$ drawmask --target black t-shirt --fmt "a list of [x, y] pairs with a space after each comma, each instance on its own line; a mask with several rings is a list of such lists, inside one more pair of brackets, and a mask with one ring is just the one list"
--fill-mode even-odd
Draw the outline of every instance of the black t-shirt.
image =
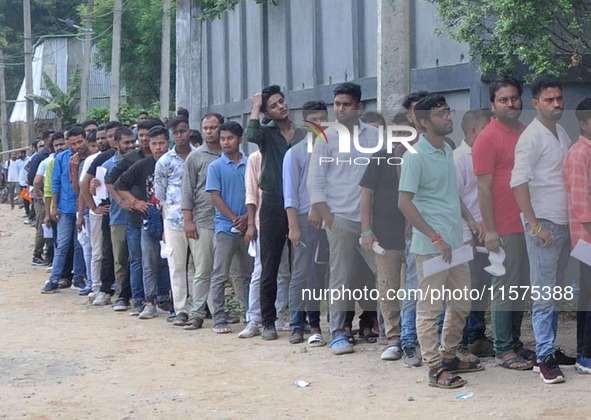
[[100, 166], [116, 154], [115, 150], [112, 148], [100, 153], [94, 160], [91, 164], [87, 172], [89, 174], [93, 177], [96, 177], [96, 170], [98, 166]]
[[[133, 196], [139, 200], [147, 201], [156, 204], [154, 190], [154, 173], [156, 161], [151, 155], [147, 158], [140, 160], [135, 163], [126, 171], [121, 175], [114, 185], [115, 189], [125, 191], [129, 191]], [[141, 213], [134, 211], [129, 211], [129, 222], [135, 226], [141, 226], [141, 222], [143, 217]]]
[[373, 190], [374, 194], [372, 213], [372, 230], [377, 238], [381, 247], [387, 250], [405, 250], [405, 240], [404, 236], [405, 228], [405, 219], [398, 207], [398, 198], [399, 178], [397, 166], [388, 164], [386, 159], [395, 157], [395, 153], [388, 153], [386, 149], [374, 154], [360, 182], [360, 186]]
[[145, 158], [143, 151], [140, 149], [128, 152], [124, 155], [107, 175], [105, 180], [107, 184], [113, 185], [118, 180], [121, 175], [125, 172], [135, 163]]

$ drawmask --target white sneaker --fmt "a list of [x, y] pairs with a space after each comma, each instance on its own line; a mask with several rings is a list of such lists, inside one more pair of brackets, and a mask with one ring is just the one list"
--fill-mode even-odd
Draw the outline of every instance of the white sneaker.
[[261, 325], [259, 322], [253, 321], [249, 321], [249, 322], [245, 328], [238, 334], [238, 338], [251, 338], [253, 337], [261, 334], [260, 327], [261, 329]]
[[402, 357], [402, 351], [399, 345], [388, 345], [384, 350], [381, 355], [381, 360], [389, 360], [393, 361], [398, 360]]
[[142, 311], [139, 315], [139, 319], [151, 319], [158, 316], [158, 313], [156, 308], [154, 304], [152, 303], [146, 303], [143, 310]]
[[111, 302], [111, 297], [110, 295], [103, 292], [99, 292], [94, 299], [92, 303], [93, 306], [102, 306], [109, 305]]

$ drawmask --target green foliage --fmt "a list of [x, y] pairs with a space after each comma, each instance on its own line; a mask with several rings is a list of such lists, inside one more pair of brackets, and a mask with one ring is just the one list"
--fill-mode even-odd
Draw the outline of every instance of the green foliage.
[[[121, 48], [121, 83], [125, 87], [128, 100], [131, 104], [141, 107], [148, 107], [159, 98], [162, 31], [162, 0], [124, 0], [123, 5]], [[113, 0], [95, 0], [94, 5], [95, 21], [93, 26], [95, 43], [98, 49], [99, 62], [109, 70], [111, 66], [112, 32], [113, 18]], [[174, 92], [175, 78], [175, 2], [172, 2], [171, 15], [171, 92]], [[78, 8], [81, 21], [85, 22], [86, 8], [82, 6]]]
[[76, 99], [80, 91], [81, 77], [80, 69], [78, 68], [71, 78], [68, 84], [68, 90], [64, 92], [60, 89], [58, 85], [52, 81], [50, 77], [44, 72], [43, 75], [45, 86], [51, 96], [49, 99], [36, 95], [30, 95], [30, 99], [40, 105], [43, 109], [54, 113], [56, 117], [56, 128], [61, 129], [65, 126], [75, 122], [78, 112], [78, 105]]
[[585, 55], [591, 53], [591, 2], [582, 0], [427, 0], [439, 6], [439, 15], [447, 31], [453, 39], [470, 45], [471, 58], [478, 60], [482, 72], [512, 73], [516, 66], [523, 64], [528, 68], [528, 79], [544, 73], [559, 76], [563, 75], [567, 68], [579, 67], [582, 63]]
[[[148, 109], [133, 107], [128, 104], [122, 104], [117, 115], [120, 122], [128, 126], [131, 126], [137, 122], [137, 117], [141, 111], [146, 111], [153, 118], [157, 118], [159, 115], [159, 102], [154, 102]], [[109, 108], [105, 107], [100, 107], [89, 110], [88, 115], [88, 119], [94, 120], [101, 124], [106, 124], [109, 120]]]
[[[201, 0], [201, 14], [199, 17], [200, 20], [213, 20], [221, 17], [224, 12], [228, 11], [233, 10], [240, 0]], [[268, 3], [269, 0], [255, 0], [256, 3], [261, 4]], [[277, 5], [280, 0], [270, 0], [273, 5]]]

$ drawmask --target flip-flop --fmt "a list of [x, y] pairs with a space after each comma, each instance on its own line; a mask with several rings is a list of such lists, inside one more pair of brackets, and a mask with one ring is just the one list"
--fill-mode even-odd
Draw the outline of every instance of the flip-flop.
[[326, 345], [327, 344], [322, 335], [320, 334], [312, 334], [308, 339], [308, 346], [311, 347], [321, 347]]
[[232, 332], [231, 327], [227, 324], [219, 324], [213, 327], [213, 332], [215, 332], [217, 334], [228, 334]]
[[[533, 369], [533, 364], [525, 359], [520, 355], [518, 355], [503, 362], [500, 358], [496, 359], [497, 364], [502, 367], [511, 370], [524, 371]], [[519, 363], [523, 366], [518, 367]]]

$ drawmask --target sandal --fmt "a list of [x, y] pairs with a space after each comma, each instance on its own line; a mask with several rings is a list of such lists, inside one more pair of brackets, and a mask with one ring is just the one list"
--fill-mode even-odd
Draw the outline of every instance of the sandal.
[[364, 328], [363, 331], [360, 331], [359, 336], [360, 340], [364, 340], [367, 343], [376, 343], [379, 336], [379, 334], [374, 333], [372, 329], [370, 328]]
[[182, 328], [185, 330], [196, 330], [202, 328], [203, 324], [204, 321], [202, 319], [194, 317], [189, 317], [189, 318]]
[[327, 344], [323, 337], [319, 332], [318, 334], [314, 334], [309, 337], [308, 340], [308, 346], [313, 347], [321, 347], [326, 345]]
[[225, 323], [221, 324], [219, 324], [214, 326], [213, 328], [213, 332], [217, 334], [228, 334], [232, 332], [232, 331], [229, 325]]
[[500, 358], [495, 358], [498, 365], [504, 368], [511, 370], [524, 371], [533, 369], [533, 363], [527, 360], [517, 353], [516, 356], [510, 358], [504, 361]]
[[[428, 375], [429, 381], [429, 386], [434, 387], [445, 389], [454, 389], [462, 387], [467, 384], [467, 381], [462, 378], [458, 375], [455, 375], [441, 367], [441, 368], [434, 372], [430, 370]], [[442, 382], [440, 382], [440, 377], [445, 373], [451, 374]]]
[[442, 364], [444, 370], [454, 373], [462, 373], [475, 372], [484, 370], [484, 366], [477, 362], [463, 361], [458, 358], [459, 357], [454, 357], [450, 362], [443, 361]]
[[340, 336], [334, 339], [333, 339], [330, 345], [331, 350], [333, 354], [338, 355], [353, 353], [354, 351], [353, 345], [351, 345], [345, 336]]
[[525, 361], [532, 362], [536, 361], [536, 353], [533, 351], [524, 347], [519, 347], [521, 348], [516, 349], [515, 352], [518, 356], [522, 357]]

